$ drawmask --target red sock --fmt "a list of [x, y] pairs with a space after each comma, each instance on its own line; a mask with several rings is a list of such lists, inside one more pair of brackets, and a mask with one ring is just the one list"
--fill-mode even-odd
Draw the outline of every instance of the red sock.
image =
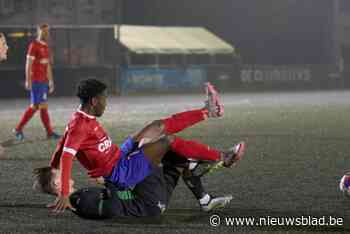
[[35, 109], [30, 106], [29, 106], [24, 113], [19, 123], [16, 127], [16, 131], [22, 131], [23, 128], [26, 124], [32, 117], [35, 114], [36, 110], [37, 109]]
[[175, 137], [174, 141], [171, 144], [171, 148], [173, 151], [186, 158], [190, 158], [194, 159], [205, 160], [215, 161], [221, 159], [221, 152], [215, 149], [212, 149], [208, 146], [197, 142], [189, 140], [185, 140], [179, 137]]
[[206, 119], [207, 117], [207, 110], [205, 109], [196, 109], [198, 110], [193, 110], [175, 114], [168, 118], [162, 120], [165, 126], [164, 130], [166, 134], [172, 134], [176, 133], [197, 123]]
[[41, 120], [43, 124], [46, 129], [48, 135], [51, 135], [53, 131], [50, 123], [50, 119], [49, 117], [48, 110], [47, 108], [44, 108], [40, 109], [40, 114]]

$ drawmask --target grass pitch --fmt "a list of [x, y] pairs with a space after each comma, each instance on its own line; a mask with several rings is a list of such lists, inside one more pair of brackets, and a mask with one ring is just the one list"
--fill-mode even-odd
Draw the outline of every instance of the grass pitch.
[[[102, 221], [83, 220], [75, 216], [68, 211], [60, 215], [53, 215], [44, 206], [54, 198], [31, 192], [31, 170], [36, 167], [47, 165], [57, 142], [45, 140], [45, 132], [37, 115], [24, 130], [26, 140], [19, 143], [15, 141], [11, 131], [19, 119], [27, 104], [27, 100], [0, 100], [0, 141], [5, 148], [5, 153], [0, 160], [0, 233], [108, 233], [112, 232], [143, 233], [162, 233], [166, 232], [185, 233], [232, 233], [233, 231], [243, 233], [257, 233], [274, 231], [272, 233], [350, 232], [350, 200], [343, 197], [338, 188], [338, 183], [342, 175], [350, 169], [349, 150], [350, 134], [350, 92], [333, 92], [246, 94], [224, 94], [222, 98], [226, 108], [224, 117], [203, 122], [179, 134], [186, 138], [195, 139], [214, 147], [225, 149], [242, 140], [247, 142], [246, 155], [236, 168], [217, 171], [204, 178], [204, 183], [210, 193], [217, 194], [231, 194], [235, 197], [228, 208], [217, 212], [222, 220], [220, 227], [211, 227], [208, 220], [212, 214], [204, 214], [199, 211], [197, 202], [181, 181], [173, 196], [169, 209], [165, 215], [158, 219], [117, 219]], [[119, 144], [131, 133], [139, 129], [148, 122], [181, 111], [201, 107], [203, 95], [172, 95], [157, 97], [134, 97], [110, 98], [106, 112], [100, 120], [115, 142]], [[257, 218], [264, 217], [293, 217], [308, 216], [317, 217], [330, 216], [344, 219], [343, 226], [284, 226], [280, 225], [260, 226], [241, 226], [229, 227], [224, 224], [225, 217], [251, 217]], [[78, 103], [75, 98], [53, 98], [49, 101], [51, 117], [55, 130], [61, 133]], [[90, 185], [85, 171], [75, 162], [73, 176], [79, 188]]]

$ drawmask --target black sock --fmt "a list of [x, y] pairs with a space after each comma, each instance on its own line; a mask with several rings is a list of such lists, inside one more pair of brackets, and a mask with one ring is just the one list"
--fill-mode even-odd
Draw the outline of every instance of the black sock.
[[201, 177], [193, 175], [192, 171], [188, 169], [186, 169], [183, 171], [183, 175], [182, 177], [184, 182], [188, 188], [189, 188], [196, 198], [198, 200], [205, 196], [207, 193], [205, 191], [200, 178]]

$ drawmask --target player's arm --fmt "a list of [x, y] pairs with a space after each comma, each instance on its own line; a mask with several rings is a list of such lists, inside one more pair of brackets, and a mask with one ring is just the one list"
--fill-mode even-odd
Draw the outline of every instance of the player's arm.
[[31, 77], [32, 73], [32, 69], [33, 59], [28, 57], [27, 56], [25, 72], [26, 76], [25, 83], [25, 87], [27, 90], [31, 90], [32, 86], [32, 81]]
[[57, 145], [55, 150], [51, 157], [50, 166], [51, 168], [59, 170], [60, 166], [60, 159], [63, 152], [63, 148], [65, 144], [66, 138], [66, 134], [64, 134], [64, 135], [60, 140]]
[[[54, 203], [47, 206], [53, 209], [53, 211], [58, 213], [62, 212], [67, 208], [73, 209], [72, 205], [71, 205], [69, 200], [70, 188], [70, 182], [72, 169], [73, 159], [76, 155], [79, 149], [87, 134], [84, 128], [83, 124], [75, 124], [75, 126], [68, 130], [66, 134], [65, 141], [61, 153], [59, 163], [60, 161], [60, 179], [61, 183], [60, 185], [59, 194]], [[55, 161], [57, 162], [57, 157]]]
[[32, 86], [32, 70], [33, 62], [35, 59], [35, 47], [33, 43], [29, 46], [28, 54], [27, 52], [27, 54], [25, 70], [25, 87], [27, 90], [31, 90]]
[[54, 82], [53, 77], [52, 66], [50, 62], [49, 61], [47, 68], [47, 75], [49, 83], [49, 93], [52, 93], [54, 90]]
[[61, 174], [61, 189], [60, 189], [58, 197], [56, 199], [52, 204], [48, 205], [48, 207], [53, 209], [53, 211], [58, 213], [62, 212], [67, 208], [74, 209], [71, 204], [69, 199], [70, 189], [69, 180], [70, 182], [72, 167], [73, 159], [74, 155], [71, 155], [73, 154], [67, 152], [63, 152], [61, 156], [60, 170]]

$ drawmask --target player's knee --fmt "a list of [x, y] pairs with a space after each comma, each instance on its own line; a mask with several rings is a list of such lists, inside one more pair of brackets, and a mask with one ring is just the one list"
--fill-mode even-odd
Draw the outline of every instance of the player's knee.
[[140, 141], [143, 138], [158, 139], [163, 133], [163, 127], [164, 129], [163, 122], [160, 120], [155, 120], [148, 124], [140, 131], [132, 135], [136, 140], [136, 141]]
[[165, 135], [168, 145], [169, 143], [169, 147], [174, 140], [175, 140], [175, 136], [173, 135], [167, 135], [166, 137]]
[[161, 144], [165, 150], [169, 150], [172, 142], [173, 142], [174, 138], [173, 136], [169, 135], [164, 135], [160, 137], [158, 141], [160, 144], [161, 142]]
[[106, 189], [100, 188], [85, 188], [77, 191], [70, 195], [70, 201], [72, 205], [75, 209], [74, 213], [81, 217], [89, 219], [102, 219], [111, 218], [116, 216], [120, 213], [122, 208], [118, 202], [118, 200], [106, 196]]
[[38, 105], [38, 108], [41, 109], [47, 109], [48, 108], [48, 104], [46, 103], [42, 103]]
[[79, 204], [80, 198], [81, 190], [77, 190], [79, 191], [76, 191], [69, 196], [69, 198], [71, 205], [75, 208], [77, 208]]
[[31, 108], [36, 111], [37, 110], [39, 109], [39, 104], [31, 104]]
[[164, 129], [164, 125], [162, 120], [155, 120], [151, 122], [147, 127], [150, 129], [152, 129], [158, 131], [162, 131]]

